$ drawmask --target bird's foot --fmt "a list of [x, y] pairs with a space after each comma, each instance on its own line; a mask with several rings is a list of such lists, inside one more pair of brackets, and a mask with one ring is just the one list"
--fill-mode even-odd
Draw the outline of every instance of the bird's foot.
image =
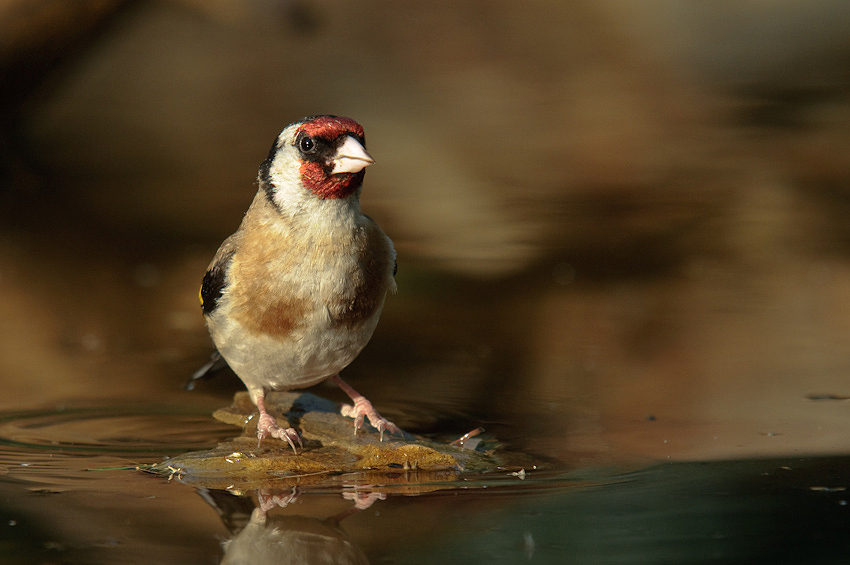
[[362, 427], [366, 417], [371, 425], [379, 431], [380, 435], [380, 440], [383, 441], [383, 436], [385, 431], [392, 433], [401, 433], [400, 428], [380, 415], [370, 402], [365, 398], [361, 396], [354, 399], [354, 405], [343, 404], [340, 411], [343, 416], [354, 418], [354, 430], [356, 435], [358, 430]]
[[284, 508], [297, 499], [300, 493], [296, 485], [291, 491], [285, 494], [281, 494], [281, 492], [267, 489], [261, 489], [257, 491], [257, 495], [260, 509], [265, 513], [275, 507]]
[[356, 510], [365, 510], [372, 506], [377, 500], [386, 500], [386, 494], [382, 493], [354, 491], [355, 492], [343, 492], [342, 495], [344, 499], [354, 501]]
[[294, 428], [283, 428], [279, 426], [274, 418], [265, 411], [261, 411], [257, 426], [258, 450], [263, 439], [267, 437], [271, 437], [287, 441], [297, 456], [298, 451], [295, 445], [296, 441], [303, 450], [303, 444], [299, 434]]
[[355, 435], [362, 426], [367, 417], [370, 424], [380, 432], [380, 440], [383, 441], [383, 436], [385, 431], [392, 433], [401, 433], [400, 428], [380, 415], [370, 402], [339, 377], [339, 375], [333, 375], [332, 380], [353, 400], [353, 405], [349, 405], [343, 404], [340, 411], [343, 416], [354, 418], [354, 427]]

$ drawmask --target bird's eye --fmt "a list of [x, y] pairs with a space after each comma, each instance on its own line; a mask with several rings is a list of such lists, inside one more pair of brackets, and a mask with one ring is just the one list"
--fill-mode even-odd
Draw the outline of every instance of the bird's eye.
[[305, 136], [300, 139], [299, 144], [300, 149], [303, 153], [308, 154], [314, 152], [316, 148], [316, 145], [312, 137]]

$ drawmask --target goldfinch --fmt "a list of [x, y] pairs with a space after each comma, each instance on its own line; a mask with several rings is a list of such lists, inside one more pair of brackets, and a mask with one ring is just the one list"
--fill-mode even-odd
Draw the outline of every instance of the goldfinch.
[[396, 252], [390, 239], [373, 220], [361, 212], [359, 198], [366, 168], [375, 162], [365, 148], [363, 128], [352, 119], [323, 115], [307, 117], [287, 126], [276, 139], [267, 158], [259, 167], [257, 192], [237, 231], [224, 241], [207, 269], [200, 291], [201, 304], [207, 327], [218, 352], [243, 382], [260, 413], [257, 425], [258, 447], [267, 436], [285, 440], [296, 451], [295, 442], [302, 443], [298, 434], [292, 427], [281, 427], [266, 410], [264, 399], [267, 391], [305, 388], [330, 378], [351, 397], [353, 405], [342, 405], [341, 414], [354, 418], [355, 435], [366, 419], [380, 432], [400, 432], [398, 427], [381, 416], [368, 401], [340, 378], [338, 372], [351, 363], [369, 341], [377, 324], [388, 291], [395, 291]]

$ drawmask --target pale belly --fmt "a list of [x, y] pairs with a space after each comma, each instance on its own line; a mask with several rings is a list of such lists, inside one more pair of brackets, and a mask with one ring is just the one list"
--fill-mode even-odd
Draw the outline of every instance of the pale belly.
[[211, 335], [218, 350], [231, 368], [244, 383], [254, 399], [264, 390], [285, 390], [309, 387], [337, 373], [352, 362], [369, 341], [378, 321], [380, 310], [371, 318], [356, 328], [332, 328], [319, 323], [313, 327], [282, 338], [276, 338], [249, 332], [237, 322], [214, 314], [208, 321]]

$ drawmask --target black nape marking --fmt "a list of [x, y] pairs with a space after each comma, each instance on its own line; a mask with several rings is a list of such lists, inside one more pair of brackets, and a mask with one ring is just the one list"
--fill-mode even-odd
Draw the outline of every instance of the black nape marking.
[[276, 188], [270, 177], [270, 169], [278, 148], [277, 144], [278, 140], [276, 139], [271, 148], [266, 160], [259, 167], [258, 181], [265, 194], [270, 202], [275, 203], [273, 196]]
[[218, 260], [206, 273], [203, 279], [200, 291], [201, 304], [204, 315], [209, 315], [215, 310], [222, 295], [225, 282], [226, 272], [228, 266], [233, 255], [232, 251]]

